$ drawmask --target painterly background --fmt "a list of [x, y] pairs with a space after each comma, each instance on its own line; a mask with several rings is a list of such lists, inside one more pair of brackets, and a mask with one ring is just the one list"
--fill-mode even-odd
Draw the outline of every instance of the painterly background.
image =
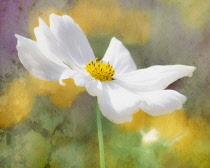
[[[210, 168], [210, 160], [210, 74], [210, 5], [209, 0], [109, 0], [0, 0], [0, 168], [99, 168], [99, 157], [96, 122], [96, 118], [94, 110], [96, 99], [88, 95], [82, 87], [76, 87], [71, 79], [67, 79], [68, 85], [64, 87], [55, 82], [43, 81], [35, 78], [28, 73], [21, 64], [17, 55], [15, 33], [34, 39], [33, 28], [38, 25], [38, 16], [48, 22], [48, 17], [51, 13], [71, 15], [84, 31], [97, 57], [101, 58], [107, 49], [110, 39], [114, 36], [121, 40], [130, 51], [138, 67], [143, 68], [153, 65], [181, 64], [197, 66], [193, 77], [181, 79], [169, 86], [187, 96], [188, 100], [182, 109], [171, 114], [156, 117], [152, 117], [141, 111], [135, 114], [132, 122], [119, 125], [114, 124], [102, 117], [103, 124], [106, 166], [110, 168]], [[155, 129], [157, 134], [147, 139], [145, 134]]]

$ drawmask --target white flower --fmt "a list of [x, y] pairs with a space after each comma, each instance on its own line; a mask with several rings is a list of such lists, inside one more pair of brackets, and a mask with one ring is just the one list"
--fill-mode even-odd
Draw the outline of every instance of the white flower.
[[76, 85], [86, 87], [87, 92], [93, 96], [97, 96], [100, 109], [104, 116], [115, 123], [121, 123], [133, 120], [131, 115], [141, 109], [147, 113], [154, 116], [170, 113], [181, 108], [183, 103], [187, 100], [185, 96], [173, 90], [163, 90], [169, 85], [178, 79], [187, 76], [191, 76], [196, 67], [181, 65], [153, 66], [145, 69], [137, 70], [136, 66], [129, 52], [120, 41], [115, 38], [112, 38], [108, 48], [102, 60], [98, 61], [95, 57], [90, 45], [86, 37], [78, 25], [74, 22], [72, 18], [66, 15], [60, 16], [51, 13], [50, 18], [50, 28], [43, 20], [39, 19], [39, 26], [34, 29], [34, 31], [37, 41], [30, 40], [30, 39], [17, 35], [16, 36], [18, 40], [17, 49], [20, 60], [26, 69], [32, 74], [38, 78], [45, 80], [59, 80], [60, 84], [64, 85], [63, 80], [67, 78], [73, 78]]

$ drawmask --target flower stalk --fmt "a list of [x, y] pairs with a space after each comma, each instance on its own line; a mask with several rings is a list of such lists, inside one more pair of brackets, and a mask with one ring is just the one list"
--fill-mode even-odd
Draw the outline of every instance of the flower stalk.
[[102, 126], [101, 117], [101, 113], [97, 103], [96, 104], [96, 108], [95, 106], [96, 114], [97, 123], [98, 139], [99, 146], [100, 162], [100, 168], [105, 168], [105, 161], [104, 150], [103, 135]]

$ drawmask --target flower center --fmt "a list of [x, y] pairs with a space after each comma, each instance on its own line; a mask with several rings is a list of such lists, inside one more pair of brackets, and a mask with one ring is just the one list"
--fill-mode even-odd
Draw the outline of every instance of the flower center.
[[88, 72], [89, 72], [90, 75], [96, 79], [102, 81], [109, 81], [114, 79], [112, 78], [115, 73], [115, 69], [114, 71], [113, 66], [110, 65], [110, 62], [107, 63], [103, 63], [103, 61], [98, 61], [96, 58], [96, 61], [92, 61], [88, 62], [84, 68]]

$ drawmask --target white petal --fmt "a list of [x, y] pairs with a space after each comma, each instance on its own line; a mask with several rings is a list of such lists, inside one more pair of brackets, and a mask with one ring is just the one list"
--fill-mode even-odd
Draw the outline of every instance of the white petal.
[[21, 62], [28, 71], [35, 76], [40, 79], [47, 80], [57, 80], [59, 79], [61, 74], [66, 70], [64, 67], [59, 65], [54, 62], [53, 62], [46, 57], [45, 56], [39, 49], [36, 42], [18, 35], [15, 35], [18, 40], [17, 43], [18, 56], [19, 56]]
[[65, 67], [66, 66], [64, 63], [68, 64], [71, 68], [76, 69], [80, 69], [79, 65], [75, 62], [67, 52], [64, 47], [60, 44], [51, 30], [41, 18], [39, 18], [39, 26], [34, 29], [35, 36], [36, 36], [38, 46], [41, 51], [47, 58], [56, 63], [60, 65]]
[[66, 85], [64, 81], [63, 80], [70, 78], [72, 78], [75, 74], [76, 72], [70, 69], [65, 71], [61, 74], [61, 75], [59, 79], [59, 84], [63, 86], [65, 86]]
[[111, 40], [108, 48], [102, 60], [106, 62], [110, 61], [110, 64], [113, 65], [114, 69], [116, 70], [116, 74], [120, 74], [125, 73], [136, 70], [136, 65], [133, 60], [129, 52], [122, 43], [122, 42], [116, 39], [117, 38], [112, 38], [112, 40]]
[[87, 73], [83, 73], [69, 69], [65, 71], [64, 71], [60, 77], [59, 79], [59, 83], [62, 85], [65, 85], [64, 81], [62, 80], [70, 78], [74, 79], [75, 84], [78, 86], [85, 86], [88, 82], [92, 80], [92, 79]]
[[154, 66], [144, 69], [142, 69], [128, 73], [125, 74], [115, 75], [115, 78], [117, 82], [129, 88], [131, 88], [142, 92], [149, 91], [158, 90], [162, 90], [175, 81], [186, 76], [187, 76], [191, 77], [193, 72], [196, 68], [192, 66], [178, 65], [167, 65], [165, 66]]
[[136, 92], [136, 93], [129, 90], [122, 86], [118, 85], [115, 81], [110, 81], [112, 82], [103, 82], [102, 85], [102, 91], [98, 97], [98, 103], [102, 113], [107, 118], [111, 121], [115, 123], [119, 123], [128, 122], [132, 120], [132, 115], [140, 109], [149, 114], [155, 116], [170, 113], [174, 111], [182, 108], [183, 103], [185, 103], [186, 99], [186, 97], [176, 91], [170, 90], [166, 90], [146, 92]]
[[57, 40], [65, 49], [70, 57], [71, 58], [66, 58], [67, 63], [72, 61], [72, 59], [76, 61], [79, 65], [83, 65], [83, 66], [88, 62], [92, 60], [95, 60], [95, 57], [90, 45], [85, 35], [80, 28], [73, 20], [71, 17], [66, 15], [60, 16], [51, 13], [50, 18], [50, 28], [55, 36]]
[[111, 82], [103, 82], [102, 84], [103, 88], [103, 92], [98, 96], [98, 103], [101, 111], [103, 115], [111, 121], [115, 123], [119, 123], [128, 122], [132, 120], [132, 114], [138, 111], [139, 99], [137, 95], [121, 87], [114, 82], [113, 81]]
[[181, 109], [186, 100], [186, 97], [176, 91], [172, 90], [163, 90], [161, 91], [155, 91], [149, 92], [139, 93], [139, 96], [141, 100], [139, 106], [139, 108], [143, 110], [145, 112], [153, 116], [161, 115], [163, 114], [167, 114], [173, 112], [173, 111]]
[[89, 81], [86, 85], [87, 86], [85, 86], [88, 93], [92, 96], [99, 96], [101, 94], [102, 90], [102, 83], [98, 80], [92, 79], [94, 80]]

